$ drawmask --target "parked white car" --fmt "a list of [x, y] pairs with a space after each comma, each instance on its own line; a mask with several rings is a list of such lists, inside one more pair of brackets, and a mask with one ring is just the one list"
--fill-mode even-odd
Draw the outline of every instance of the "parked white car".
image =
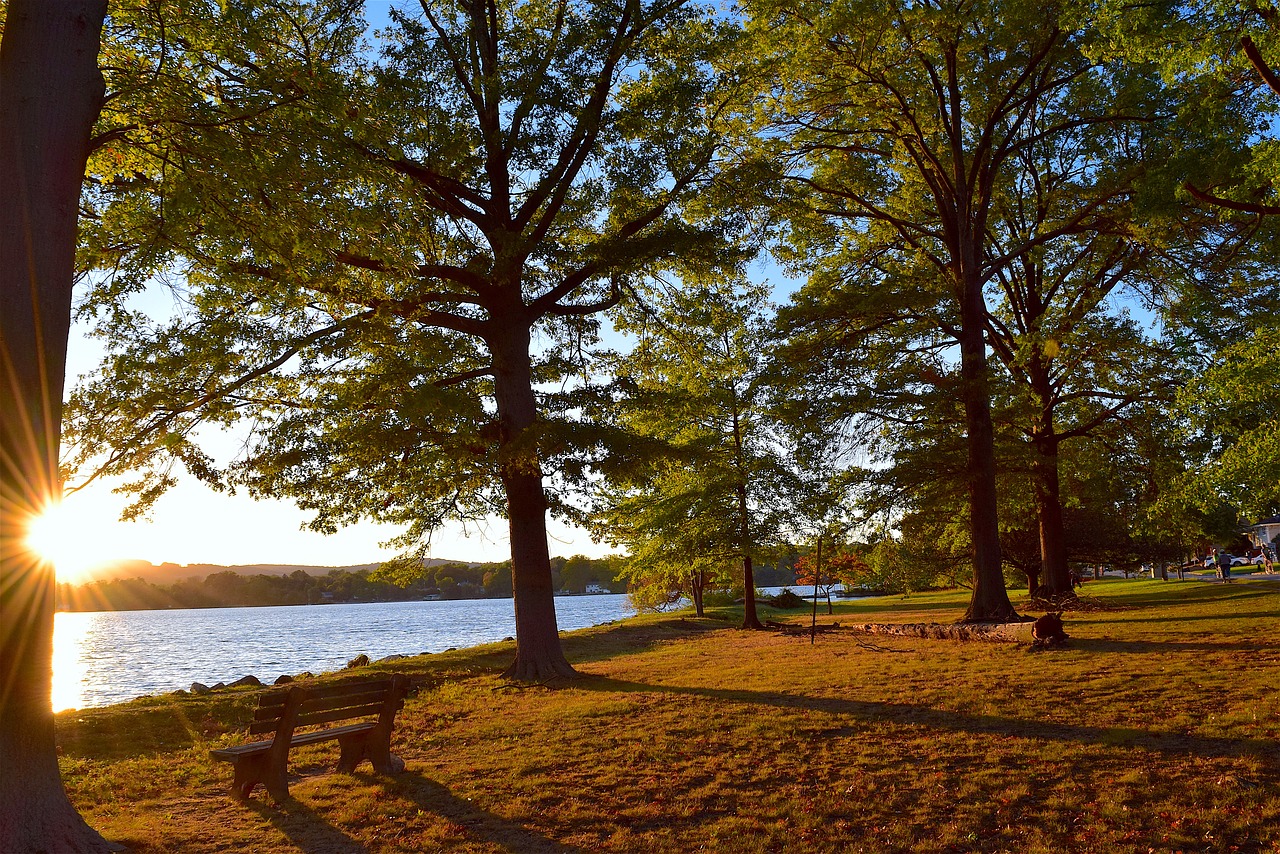
[[[1261, 555], [1252, 558], [1248, 557], [1231, 555], [1228, 553], [1223, 553], [1230, 561], [1229, 565], [1232, 567], [1251, 565], [1258, 567], [1262, 567], [1265, 563], [1264, 559]], [[1217, 565], [1215, 556], [1208, 556], [1204, 562], [1204, 566], [1209, 567], [1214, 567]]]

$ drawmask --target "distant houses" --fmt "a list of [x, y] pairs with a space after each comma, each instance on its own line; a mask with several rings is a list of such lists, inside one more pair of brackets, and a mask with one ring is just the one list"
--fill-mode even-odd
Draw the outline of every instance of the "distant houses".
[[1275, 545], [1280, 539], [1280, 515], [1276, 515], [1261, 520], [1247, 527], [1248, 535], [1255, 545], [1271, 544]]

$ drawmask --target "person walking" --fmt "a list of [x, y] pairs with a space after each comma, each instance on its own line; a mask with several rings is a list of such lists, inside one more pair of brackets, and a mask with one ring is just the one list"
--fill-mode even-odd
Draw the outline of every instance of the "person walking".
[[1229, 554], [1219, 551], [1217, 555], [1217, 563], [1220, 576], [1225, 584], [1231, 582], [1231, 559]]

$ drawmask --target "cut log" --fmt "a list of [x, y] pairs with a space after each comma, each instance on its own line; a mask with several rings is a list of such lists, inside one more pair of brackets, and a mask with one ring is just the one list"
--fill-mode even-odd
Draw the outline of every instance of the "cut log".
[[940, 624], [932, 623], [902, 624], [858, 624], [847, 626], [850, 631], [867, 634], [947, 640], [1001, 642], [1030, 644], [1034, 641], [1032, 621], [1012, 623]]

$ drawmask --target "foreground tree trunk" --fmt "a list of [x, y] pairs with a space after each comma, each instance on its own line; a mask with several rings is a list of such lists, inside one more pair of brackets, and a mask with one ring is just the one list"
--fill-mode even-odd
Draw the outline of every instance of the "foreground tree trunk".
[[533, 388], [528, 326], [523, 327], [523, 336], [514, 333], [517, 324], [507, 322], [502, 327], [507, 333], [490, 342], [500, 429], [499, 449], [502, 481], [507, 499], [516, 625], [516, 658], [503, 675], [519, 681], [540, 682], [558, 678], [571, 678], [577, 675], [563, 654], [558, 633], [546, 525], [547, 502], [544, 492], [535, 431], [537, 411]]
[[87, 825], [68, 801], [58, 772], [51, 698], [55, 578], [52, 566], [32, 554], [24, 544], [29, 520], [59, 495], [58, 460], [60, 421], [76, 244], [77, 207], [92, 127], [100, 108], [104, 86], [96, 65], [106, 0], [9, 0], [0, 50], [0, 850], [8, 854], [43, 852], [105, 852], [114, 848]]

